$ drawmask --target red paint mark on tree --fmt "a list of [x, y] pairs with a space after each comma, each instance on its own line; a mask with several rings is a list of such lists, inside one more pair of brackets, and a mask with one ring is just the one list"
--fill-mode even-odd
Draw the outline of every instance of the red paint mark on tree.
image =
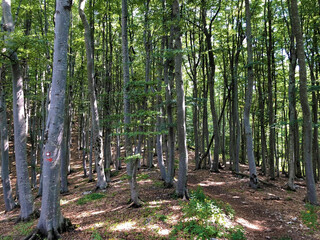
[[52, 162], [54, 160], [51, 158], [47, 158], [47, 161]]

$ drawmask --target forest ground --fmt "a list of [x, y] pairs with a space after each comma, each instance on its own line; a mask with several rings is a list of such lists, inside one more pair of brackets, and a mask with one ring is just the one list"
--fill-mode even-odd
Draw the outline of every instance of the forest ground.
[[[75, 230], [62, 234], [62, 239], [168, 239], [172, 237], [170, 233], [183, 217], [182, 207], [183, 201], [173, 198], [174, 189], [164, 188], [161, 180], [159, 171], [157, 167], [151, 169], [143, 168], [139, 169], [138, 178], [141, 199], [145, 202], [141, 208], [128, 208], [129, 186], [126, 177], [125, 167], [115, 176], [113, 176], [108, 188], [104, 191], [99, 191], [96, 200], [88, 200], [86, 196], [94, 196], [95, 182], [88, 183], [88, 179], [83, 177], [83, 173], [80, 155], [73, 150], [71, 164], [73, 170], [69, 177], [69, 193], [61, 196], [61, 206], [63, 215], [71, 220], [75, 227]], [[306, 193], [305, 181], [301, 179], [297, 181], [298, 188], [296, 192], [290, 192], [285, 189], [287, 178], [281, 176], [274, 181], [270, 181], [271, 185], [261, 184], [261, 189], [253, 190], [248, 185], [248, 178], [239, 178], [226, 168], [219, 173], [211, 173], [207, 170], [200, 170], [194, 171], [193, 158], [193, 153], [189, 152], [188, 188], [191, 190], [201, 186], [206, 194], [212, 198], [221, 200], [229, 204], [236, 212], [231, 224], [243, 226], [246, 238], [250, 240], [269, 239], [279, 240], [291, 239], [295, 240], [306, 239], [320, 239], [320, 233], [319, 222], [314, 231], [303, 224], [301, 212], [306, 210], [303, 200]], [[37, 219], [27, 223], [14, 224], [19, 212], [19, 208], [9, 213], [4, 213], [4, 205], [1, 184], [0, 193], [0, 239], [22, 239], [37, 225]], [[35, 201], [35, 206], [38, 210], [42, 204], [38, 197]], [[241, 171], [247, 173], [249, 168], [245, 165], [241, 165]], [[177, 235], [178, 239], [186, 239], [186, 235]], [[319, 200], [320, 187], [318, 183], [317, 188]], [[259, 175], [265, 182], [269, 180]], [[317, 214], [319, 220], [320, 214], [319, 208]], [[14, 178], [11, 185], [15, 186]], [[35, 196], [38, 189], [34, 189]]]

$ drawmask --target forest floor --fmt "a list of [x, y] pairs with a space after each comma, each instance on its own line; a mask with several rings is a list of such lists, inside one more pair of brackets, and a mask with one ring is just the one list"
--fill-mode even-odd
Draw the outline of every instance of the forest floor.
[[[141, 168], [138, 174], [139, 191], [144, 204], [141, 208], [128, 208], [129, 186], [124, 168], [117, 175], [113, 176], [108, 188], [104, 191], [95, 192], [95, 182], [88, 183], [88, 179], [83, 177], [81, 159], [71, 159], [72, 171], [69, 177], [69, 193], [61, 196], [61, 207], [63, 215], [71, 220], [76, 229], [62, 234], [62, 239], [170, 239], [174, 237], [178, 239], [187, 239], [192, 238], [180, 228], [180, 232], [172, 234], [173, 229], [184, 219], [182, 208], [187, 202], [173, 197], [174, 189], [164, 189], [157, 166], [151, 169]], [[317, 216], [320, 220], [320, 210], [316, 208], [314, 216], [312, 210], [307, 209], [303, 200], [306, 194], [306, 186], [303, 180], [297, 180], [298, 189], [295, 193], [285, 190], [286, 178], [282, 176], [274, 181], [270, 181], [271, 185], [261, 184], [261, 188], [254, 190], [248, 186], [248, 178], [239, 178], [226, 168], [219, 173], [212, 173], [207, 170], [200, 170], [194, 171], [191, 163], [188, 174], [188, 190], [195, 190], [199, 185], [204, 190], [205, 194], [212, 198], [229, 204], [235, 211], [234, 218], [230, 220], [231, 225], [240, 225], [244, 231], [246, 238], [251, 240], [268, 239], [281, 240], [290, 239], [294, 240], [307, 239], [320, 239], [320, 233], [319, 222], [313, 222], [312, 217]], [[0, 192], [0, 239], [22, 239], [37, 225], [37, 219], [27, 223], [14, 224], [19, 212], [19, 208], [9, 213], [5, 213], [1, 185]], [[314, 223], [313, 227], [304, 225], [302, 211], [307, 219]], [[35, 201], [35, 206], [38, 210], [42, 204], [38, 197]], [[248, 173], [248, 167], [242, 164], [241, 169], [242, 173]], [[190, 163], [193, 158], [193, 153], [189, 153]], [[258, 176], [265, 181], [269, 180], [265, 177]], [[316, 189], [320, 194], [319, 183]], [[215, 239], [225, 239], [223, 236]], [[72, 154], [74, 158], [79, 154]], [[38, 189], [34, 189], [35, 196]], [[14, 187], [16, 182], [12, 181]]]

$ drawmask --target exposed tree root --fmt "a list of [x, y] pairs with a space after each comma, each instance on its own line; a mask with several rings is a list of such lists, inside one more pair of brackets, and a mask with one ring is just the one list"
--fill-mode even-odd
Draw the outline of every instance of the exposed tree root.
[[[268, 182], [262, 181], [264, 180], [259, 179], [259, 182], [263, 183], [264, 185], [268, 186], [277, 187], [273, 184]], [[233, 172], [233, 174], [240, 176], [246, 177], [249, 178], [251, 177], [247, 174], [242, 173], [238, 172], [240, 173]]]
[[70, 220], [66, 218], [65, 217], [59, 229], [52, 229], [47, 231], [47, 233], [43, 233], [40, 229], [36, 228], [33, 232], [23, 239], [26, 240], [40, 240], [45, 239], [52, 240], [56, 240], [61, 238], [61, 236], [60, 234], [64, 232], [74, 230], [74, 226], [72, 225]]
[[27, 222], [33, 219], [36, 219], [40, 217], [40, 212], [39, 210], [35, 210], [28, 218], [22, 219], [20, 215], [15, 221], [15, 225], [16, 224], [20, 222]]

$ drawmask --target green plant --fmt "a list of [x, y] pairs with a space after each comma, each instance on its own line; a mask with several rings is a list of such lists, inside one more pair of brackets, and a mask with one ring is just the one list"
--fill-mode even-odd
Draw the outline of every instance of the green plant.
[[124, 181], [125, 180], [131, 179], [131, 177], [129, 175], [125, 174], [124, 176], [123, 174], [120, 178], [120, 180]]
[[150, 175], [148, 174], [138, 174], [137, 179], [138, 181], [143, 180], [145, 180], [150, 179]]
[[160, 188], [164, 188], [165, 186], [164, 187], [164, 182], [162, 181], [154, 181], [153, 184], [154, 186]]
[[98, 230], [94, 229], [93, 230], [91, 235], [91, 239], [96, 240], [103, 240], [104, 239], [100, 234]]
[[86, 195], [78, 200], [77, 203], [79, 205], [83, 205], [89, 202], [104, 198], [105, 196], [105, 194], [99, 193], [92, 193], [87, 195]]
[[24, 236], [28, 235], [33, 231], [33, 227], [34, 221], [30, 221], [28, 222], [22, 222], [15, 226], [14, 227], [14, 231], [18, 233], [19, 235], [23, 235]]
[[203, 192], [202, 188], [198, 187], [195, 191], [191, 191], [189, 203], [181, 202], [185, 220], [176, 225], [170, 235], [171, 238], [174, 239], [183, 233], [182, 238], [195, 239], [208, 239], [216, 237], [225, 237], [232, 240], [242, 240], [246, 239], [244, 233], [243, 228], [239, 227], [233, 228], [228, 227], [228, 223], [229, 219], [233, 217], [235, 212], [234, 211], [230, 204], [217, 200], [211, 199]]
[[156, 214], [155, 217], [161, 221], [164, 222], [169, 218], [165, 215], [161, 214]]
[[227, 234], [227, 238], [231, 240], [246, 240], [246, 239], [243, 227], [237, 226], [239, 227], [232, 228], [234, 229], [229, 230], [230, 232], [231, 233]]
[[301, 211], [301, 217], [303, 222], [312, 232], [316, 230], [319, 226], [317, 212], [318, 214], [319, 208], [319, 207], [312, 205], [308, 203], [305, 206], [306, 210]]

